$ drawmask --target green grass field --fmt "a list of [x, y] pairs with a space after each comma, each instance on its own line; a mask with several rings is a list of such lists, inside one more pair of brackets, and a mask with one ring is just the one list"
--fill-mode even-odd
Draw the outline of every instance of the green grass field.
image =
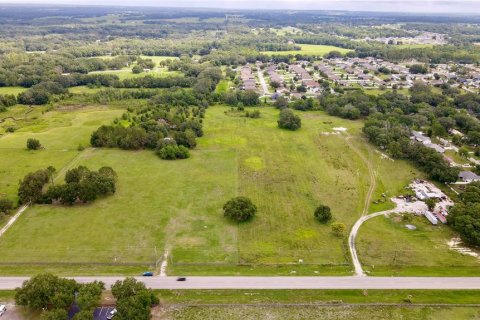
[[16, 87], [0, 87], [0, 95], [12, 94], [16, 96], [17, 95], [27, 90], [27, 88], [22, 87], [18, 87], [14, 86]]
[[[480, 276], [480, 259], [461, 254], [449, 248], [448, 243], [454, 235], [450, 228], [443, 226], [433, 226], [423, 217], [416, 217], [411, 221], [404, 221], [398, 216], [394, 215], [388, 218], [377, 217], [365, 223], [360, 230], [357, 240], [357, 248], [360, 258], [365, 268], [373, 275], [386, 276], [390, 275], [411, 276], [449, 276], [453, 275], [464, 276]], [[408, 230], [404, 224], [411, 224], [416, 226], [417, 230]]]
[[298, 54], [309, 55], [322, 56], [332, 51], [338, 51], [344, 54], [353, 50], [346, 49], [334, 46], [323, 45], [296, 44], [302, 48], [298, 51], [294, 50], [290, 51], [266, 51], [261, 53], [271, 55], [290, 55], [288, 54], [294, 55]]
[[414, 307], [406, 306], [402, 307], [388, 306], [290, 306], [275, 306], [213, 306], [211, 307], [199, 306], [174, 307], [168, 308], [160, 314], [155, 319], [200, 319], [204, 320], [211, 319], [221, 320], [226, 319], [233, 320], [237, 319], [241, 320], [266, 319], [289, 319], [293, 320], [308, 319], [356, 319], [360, 320], [383, 319], [399, 320], [402, 319], [423, 319], [427, 320], [444, 319], [452, 320], [463, 319], [477, 319], [480, 315], [478, 308], [472, 307]]
[[[150, 268], [167, 248], [169, 252], [169, 274], [216, 274], [351, 275], [348, 251], [343, 240], [332, 235], [330, 226], [317, 223], [313, 217], [314, 208], [321, 203], [331, 206], [336, 221], [343, 222], [350, 228], [364, 210], [368, 189], [375, 183], [371, 201], [380, 199], [383, 192], [391, 196], [401, 193], [404, 186], [420, 174], [405, 162], [385, 160], [361, 135], [362, 122], [331, 117], [322, 112], [299, 113], [302, 119], [302, 129], [294, 132], [277, 129], [278, 109], [261, 108], [261, 119], [252, 119], [225, 114], [227, 107], [213, 106], [208, 109], [204, 123], [205, 136], [199, 139], [190, 159], [179, 161], [162, 161], [151, 151], [123, 151], [116, 149], [88, 149], [77, 152], [78, 144], [87, 145], [91, 132], [103, 123], [108, 123], [121, 114], [122, 109], [99, 107], [41, 113], [24, 122], [17, 132], [0, 137], [0, 148], [7, 156], [0, 159], [0, 170], [7, 178], [1, 181], [0, 190], [15, 199], [18, 181], [28, 172], [52, 165], [59, 169], [59, 179], [66, 169], [82, 164], [94, 169], [109, 165], [119, 173], [118, 193], [88, 205], [70, 207], [37, 205], [29, 209], [1, 239], [0, 273], [11, 274], [41, 270], [35, 263], [50, 263], [49, 268], [63, 274], [69, 270], [80, 274], [97, 273], [119, 272], [136, 273], [142, 268]], [[222, 204], [235, 195], [249, 196], [258, 207], [258, 214], [252, 221], [239, 225], [222, 218]], [[25, 142], [28, 137], [38, 138], [47, 149], [32, 152], [25, 150]], [[392, 206], [387, 202], [376, 205], [368, 203], [370, 212], [383, 210]], [[347, 127], [346, 133], [326, 135], [336, 127]], [[7, 263], [25, 263], [20, 270]], [[421, 244], [429, 251], [433, 243], [426, 241]], [[64, 261], [78, 265], [61, 267]], [[366, 252], [365, 263], [372, 264]], [[89, 265], [92, 261], [106, 265]]]
[[[349, 126], [352, 136], [359, 135], [361, 122], [351, 122], [315, 112], [301, 114], [305, 125], [299, 132], [288, 132], [276, 128], [278, 110], [263, 108], [261, 120], [231, 117], [224, 114], [225, 107], [213, 107], [208, 110], [205, 122], [205, 137], [199, 140], [199, 145], [189, 160], [172, 162], [162, 161], [150, 151], [130, 152], [111, 149], [96, 150], [88, 149], [79, 154], [75, 149], [78, 144], [87, 142], [91, 131], [101, 123], [97, 114], [91, 114], [96, 120], [82, 122], [69, 119], [70, 126], [62, 126], [33, 134], [25, 128], [0, 140], [2, 148], [14, 148], [11, 159], [16, 159], [23, 154], [30, 155], [24, 148], [24, 140], [30, 136], [39, 138], [48, 149], [33, 153], [44, 157], [32, 167], [22, 167], [9, 179], [8, 194], [14, 194], [17, 180], [27, 172], [51, 163], [60, 169], [70, 163], [87, 165], [93, 169], [107, 164], [117, 170], [120, 178], [117, 194], [86, 206], [67, 207], [55, 206], [36, 206], [28, 210], [1, 240], [0, 247], [7, 252], [0, 260], [4, 262], [88, 262], [93, 260], [106, 263], [121, 262], [150, 264], [165, 247], [171, 248], [171, 271], [178, 267], [207, 272], [210, 267], [224, 266], [230, 273], [237, 263], [270, 264], [296, 263], [301, 257], [306, 263], [339, 265], [344, 273], [348, 263], [342, 241], [331, 235], [329, 226], [321, 226], [314, 221], [312, 211], [319, 202], [331, 205], [337, 219], [352, 226], [364, 201], [364, 185], [368, 183], [367, 172], [355, 151], [349, 149], [343, 136], [321, 136], [320, 133], [336, 126]], [[259, 216], [249, 223], [238, 226], [223, 218], [221, 208], [224, 202], [236, 194], [249, 195], [259, 207]], [[15, 164], [10, 160], [1, 165], [6, 171]], [[68, 154], [64, 159], [50, 150]], [[284, 274], [295, 269], [287, 267], [279, 271]], [[119, 114], [116, 110], [104, 121]], [[71, 125], [72, 121], [80, 125], [82, 129]], [[206, 267], [197, 270], [198, 263]], [[260, 272], [270, 272], [267, 267]], [[307, 273], [314, 273], [310, 266]]]
[[176, 76], [182, 76], [183, 74], [178, 71], [168, 71], [167, 68], [161, 68], [157, 67], [148, 72], [137, 73], [137, 74], [133, 73], [131, 68], [124, 68], [119, 70], [115, 70], [95, 71], [90, 74], [108, 74], [117, 75], [121, 81], [122, 80], [132, 78], [144, 77], [148, 75], [157, 77]]

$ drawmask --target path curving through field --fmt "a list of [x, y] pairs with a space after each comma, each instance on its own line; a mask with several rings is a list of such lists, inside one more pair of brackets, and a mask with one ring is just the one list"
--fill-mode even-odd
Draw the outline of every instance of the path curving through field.
[[351, 136], [347, 136], [345, 140], [351, 149], [355, 151], [357, 154], [367, 166], [369, 174], [370, 181], [368, 190], [366, 195], [361, 217], [356, 222], [352, 228], [348, 239], [348, 243], [355, 272], [355, 276], [365, 276], [360, 262], [357, 253], [355, 246], [355, 239], [359, 229], [362, 224], [366, 221], [374, 217], [391, 212], [392, 210], [374, 213], [368, 216], [368, 212], [371, 201], [376, 188], [376, 173], [374, 169], [371, 161], [359, 150], [352, 144], [350, 140]]

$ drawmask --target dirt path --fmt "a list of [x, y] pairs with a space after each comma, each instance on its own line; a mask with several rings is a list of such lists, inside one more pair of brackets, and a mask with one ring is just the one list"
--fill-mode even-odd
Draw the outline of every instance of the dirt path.
[[355, 275], [360, 276], [364, 276], [365, 274], [360, 263], [355, 246], [355, 239], [359, 229], [362, 224], [366, 221], [374, 217], [384, 214], [391, 212], [389, 211], [379, 212], [367, 216], [371, 201], [376, 188], [376, 173], [373, 166], [372, 162], [350, 141], [351, 136], [347, 136], [346, 141], [349, 146], [362, 160], [366, 164], [368, 169], [370, 182], [363, 208], [361, 217], [356, 222], [352, 228], [349, 236], [348, 243], [355, 272]]

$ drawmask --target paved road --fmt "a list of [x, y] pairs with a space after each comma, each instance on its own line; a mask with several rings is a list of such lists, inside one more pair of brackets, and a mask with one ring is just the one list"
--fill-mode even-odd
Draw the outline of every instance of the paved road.
[[263, 91], [263, 95], [269, 95], [268, 87], [266, 83], [263, 75], [260, 69], [257, 72], [259, 80], [261, 84]]
[[[137, 279], [146, 283], [147, 287], [154, 289], [475, 289], [480, 290], [480, 277], [360, 277], [356, 276], [338, 277], [247, 277], [223, 277], [213, 276], [211, 277], [187, 277], [187, 281], [183, 282], [176, 281], [176, 277], [138, 277]], [[27, 277], [0, 277], [0, 290], [11, 290], [20, 286]], [[106, 284], [107, 288], [116, 281], [124, 278], [122, 277], [74, 277], [80, 283], [90, 282], [96, 280], [102, 281]]]

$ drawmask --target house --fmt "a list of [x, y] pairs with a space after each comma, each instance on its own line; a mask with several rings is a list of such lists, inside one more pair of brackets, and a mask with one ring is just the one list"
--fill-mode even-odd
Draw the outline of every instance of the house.
[[480, 181], [480, 176], [470, 171], [461, 171], [458, 176], [461, 180], [467, 183], [476, 182], [476, 181]]

